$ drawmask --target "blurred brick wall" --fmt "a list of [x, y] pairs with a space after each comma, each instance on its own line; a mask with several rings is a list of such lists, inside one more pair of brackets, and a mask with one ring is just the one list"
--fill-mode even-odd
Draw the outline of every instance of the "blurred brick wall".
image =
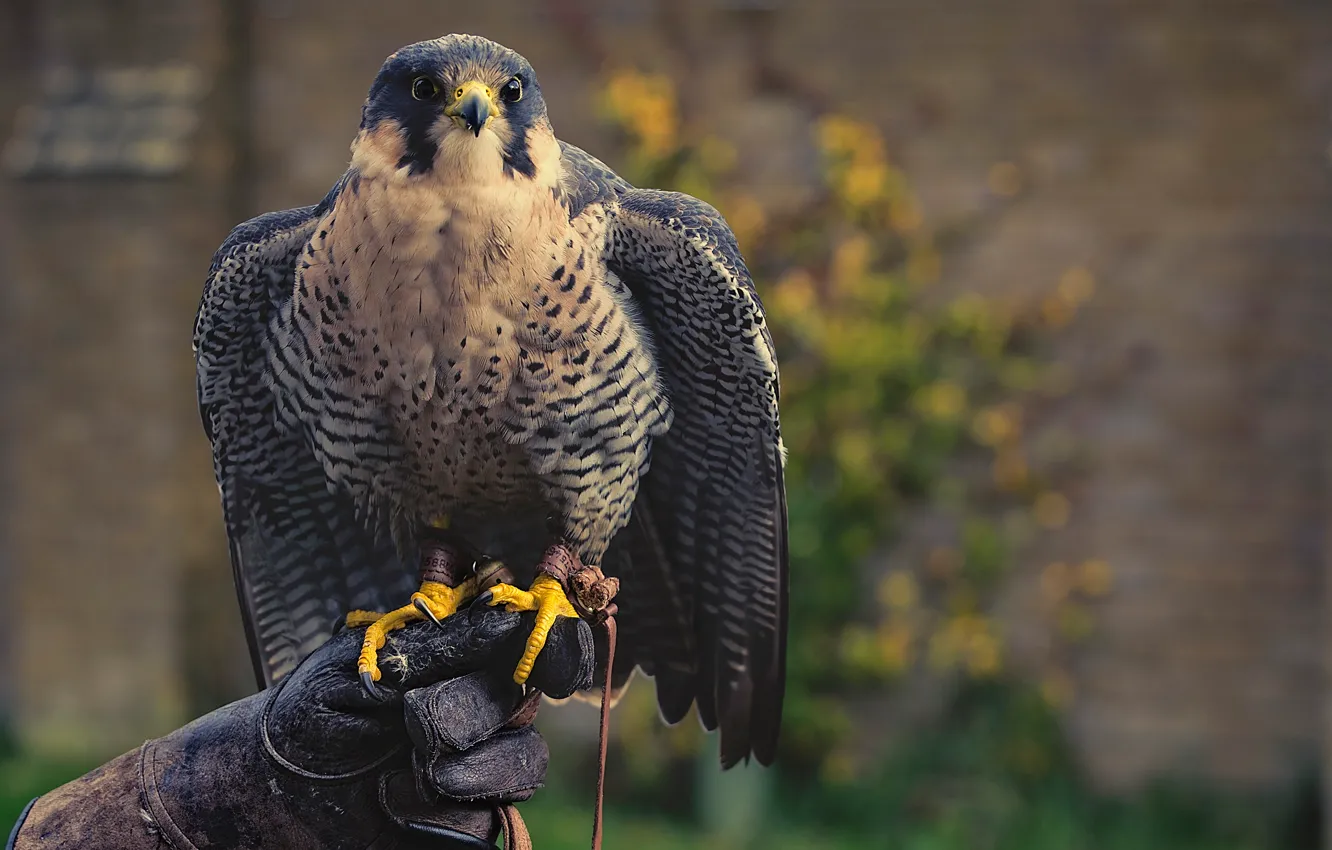
[[[206, 450], [193, 400], [189, 329], [209, 257], [228, 224], [222, 204], [227, 152], [207, 109], [189, 173], [166, 181], [122, 178], [12, 181], [4, 189], [4, 242], [11, 251], [6, 287], [7, 469], [6, 549], [20, 566], [5, 600], [14, 652], [5, 676], [17, 686], [16, 721], [25, 741], [41, 749], [86, 757], [129, 746], [170, 729], [187, 714], [187, 636], [205, 627], [211, 614], [185, 622], [194, 609], [185, 606], [191, 565], [205, 561], [221, 578], [204, 599], [224, 617], [236, 621]], [[224, 52], [214, 7], [204, 2], [110, 4], [69, 1], [31, 4], [24, 37], [29, 59], [21, 73], [6, 77], [6, 103], [25, 102], [43, 68], [60, 63], [114, 66], [185, 59], [214, 74]]]
[[[1044, 427], [1070, 433], [1087, 451], [1070, 526], [1026, 554], [1007, 612], [1021, 664], [1039, 672], [1048, 640], [1030, 606], [1039, 569], [1053, 558], [1105, 557], [1117, 571], [1116, 592], [1096, 611], [1100, 630], [1081, 655], [1068, 725], [1092, 775], [1109, 788], [1129, 788], [1160, 772], [1190, 772], [1237, 784], [1279, 786], [1317, 757], [1323, 699], [1323, 406], [1329, 266], [1326, 105], [1332, 101], [1332, 13], [1300, 2], [1008, 2], [833, 0], [782, 4], [771, 33], [771, 53], [790, 86], [758, 97], [743, 20], [709, 1], [587, 0], [588, 17], [608, 56], [688, 77], [687, 114], [742, 143], [744, 165], [772, 205], [796, 197], [809, 182], [808, 99], [821, 98], [881, 123], [934, 222], [963, 233], [945, 259], [945, 285], [1019, 297], [1045, 292], [1068, 266], [1086, 265], [1098, 276], [1099, 294], [1057, 353], [1073, 366], [1076, 390], [1047, 413]], [[189, 696], [206, 706], [245, 688], [208, 456], [194, 414], [187, 332], [208, 256], [232, 222], [256, 212], [315, 201], [344, 168], [364, 91], [383, 57], [401, 44], [453, 30], [483, 33], [524, 52], [539, 70], [558, 134], [597, 153], [602, 148], [591, 87], [595, 65], [570, 45], [568, 3], [384, 1], [370, 14], [355, 0], [251, 0], [250, 83], [237, 95], [249, 105], [234, 139], [214, 123], [189, 177], [159, 185], [8, 185], [0, 209], [14, 255], [16, 311], [5, 318], [10, 343], [42, 355], [14, 370], [8, 546], [19, 562], [21, 716], [33, 741], [61, 742], [75, 726], [119, 744], [180, 719]], [[222, 0], [194, 0], [166, 31], [110, 22], [81, 35], [59, 24], [86, 4], [69, 1], [47, 5], [45, 48], [179, 54], [222, 68], [231, 50]], [[987, 177], [998, 161], [1015, 165], [1021, 191], [1012, 199], [994, 194]], [[24, 83], [11, 77], [0, 106], [15, 103]]]
[[[1033, 296], [1050, 290], [1066, 268], [1085, 265], [1098, 276], [1098, 294], [1056, 350], [1073, 375], [1074, 391], [1045, 415], [1046, 433], [1076, 440], [1082, 454], [1070, 526], [1029, 552], [1011, 594], [1010, 626], [1022, 664], [1040, 671], [1049, 645], [1039, 612], [1038, 570], [1051, 561], [1104, 557], [1116, 571], [1115, 593], [1095, 610], [1096, 632], [1078, 655], [1068, 726], [1091, 774], [1109, 788], [1128, 788], [1161, 773], [1196, 775], [1230, 784], [1281, 788], [1318, 763], [1322, 735], [1326, 481], [1323, 463], [1332, 251], [1327, 173], [1328, 104], [1332, 102], [1332, 19], [1326, 7], [1299, 3], [1029, 4], [1020, 18], [1005, 18], [993, 5], [944, 3], [902, 18], [911, 36], [886, 51], [896, 103], [927, 102], [928, 123], [902, 129], [898, 150], [937, 218], [975, 213], [978, 223], [944, 263], [949, 284], [1001, 295]], [[999, 160], [1016, 164], [1023, 189], [1010, 203], [985, 191], [986, 171]]]
[[[4, 532], [16, 498], [9, 447], [13, 443], [12, 432], [15, 411], [12, 405], [0, 403], [0, 666], [10, 668], [17, 654], [12, 626], [13, 608], [6, 601], [14, 598], [17, 570], [17, 563], [10, 535]], [[8, 206], [0, 200], [0, 399], [7, 398], [12, 391], [14, 348], [4, 317], [12, 315], [12, 263], [11, 228], [7, 227]], [[19, 34], [27, 31], [28, 5], [16, 2], [0, 9], [0, 78], [15, 79], [23, 73], [28, 58]], [[20, 92], [14, 86], [0, 85], [0, 137], [7, 137]], [[8, 730], [16, 695], [11, 676], [0, 679], [0, 735]]]

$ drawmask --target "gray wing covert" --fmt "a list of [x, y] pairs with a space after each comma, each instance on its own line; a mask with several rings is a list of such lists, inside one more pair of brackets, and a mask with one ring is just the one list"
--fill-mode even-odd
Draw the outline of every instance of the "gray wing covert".
[[265, 374], [267, 327], [272, 315], [291, 298], [294, 268], [319, 217], [335, 195], [336, 190], [320, 205], [266, 214], [236, 227], [214, 257], [195, 323], [194, 340], [198, 399], [204, 426], [211, 443], [237, 591], [257, 676], [263, 686], [277, 681], [329, 636], [337, 619], [353, 608], [384, 609], [389, 600], [406, 598], [412, 574], [402, 566], [389, 540], [368, 530], [348, 498], [332, 491], [303, 433], [278, 428], [273, 393]]
[[591, 204], [613, 202], [617, 196], [632, 189], [631, 185], [617, 175], [601, 161], [579, 148], [561, 141], [561, 161], [563, 176], [561, 187], [571, 218], [577, 217]]
[[650, 469], [634, 508], [647, 518], [654, 545], [635, 540], [635, 571], [644, 570], [644, 561], [656, 560], [693, 630], [685, 665], [681, 665], [679, 641], [644, 649], [642, 664], [656, 679], [659, 703], [668, 722], [680, 720], [694, 701], [706, 728], [721, 728], [721, 761], [728, 767], [752, 754], [764, 765], [773, 761], [779, 731], [785, 679], [788, 564], [783, 460], [778, 414], [779, 385], [777, 365], [762, 306], [731, 231], [715, 208], [686, 195], [648, 190], [622, 190], [615, 217], [610, 263], [641, 307], [671, 399], [675, 422], [668, 433], [654, 442]]

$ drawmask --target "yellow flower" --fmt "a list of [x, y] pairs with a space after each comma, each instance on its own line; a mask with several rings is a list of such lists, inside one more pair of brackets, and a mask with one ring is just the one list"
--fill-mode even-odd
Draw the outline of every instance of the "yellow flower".
[[955, 419], [965, 411], [966, 403], [966, 390], [954, 381], [942, 380], [926, 386], [917, 392], [913, 400], [913, 405], [917, 411], [928, 418], [938, 421], [950, 421]]
[[1068, 269], [1062, 274], [1057, 289], [1059, 297], [1069, 304], [1078, 305], [1088, 300], [1094, 293], [1096, 285], [1095, 279], [1091, 272], [1084, 267], [1076, 266]]
[[729, 172], [734, 167], [738, 157], [738, 153], [732, 144], [715, 136], [707, 136], [700, 143], [698, 149], [699, 157], [704, 168], [714, 175], [721, 175]]
[[1015, 448], [1006, 448], [997, 452], [992, 467], [992, 473], [996, 486], [1003, 490], [1014, 491], [1019, 489], [1026, 484], [1029, 479], [1029, 472], [1026, 460], [1021, 451]]
[[651, 156], [661, 156], [671, 151], [674, 147], [678, 123], [674, 100], [668, 96], [655, 95], [646, 97], [636, 106], [633, 115], [632, 128], [637, 134], [646, 153]]
[[1056, 709], [1063, 709], [1071, 703], [1075, 695], [1075, 685], [1071, 678], [1064, 672], [1060, 670], [1052, 670], [1046, 674], [1041, 683], [1040, 689], [1043, 697], [1050, 706]]
[[880, 581], [877, 590], [878, 601], [886, 608], [899, 612], [908, 610], [914, 607], [919, 600], [919, 588], [915, 575], [905, 570], [898, 570], [890, 573]]
[[934, 669], [943, 671], [950, 669], [956, 665], [960, 653], [955, 634], [946, 629], [934, 633], [929, 641], [928, 658], [929, 663]]
[[947, 608], [958, 616], [953, 625], [960, 629], [969, 628], [968, 619], [977, 608], [979, 603], [978, 595], [968, 582], [958, 581], [950, 588], [946, 601]]
[[851, 755], [842, 749], [827, 754], [820, 768], [820, 775], [823, 781], [832, 784], [845, 784], [851, 782], [855, 779], [855, 762]]
[[999, 641], [990, 631], [986, 630], [972, 635], [967, 643], [966, 664], [968, 670], [974, 677], [988, 677], [998, 672], [1001, 664], [1001, 655]]
[[762, 234], [768, 224], [766, 212], [758, 200], [749, 194], [737, 192], [729, 196], [723, 204], [723, 212], [742, 249], [748, 251]]
[[952, 323], [969, 328], [975, 328], [985, 322], [989, 314], [989, 304], [983, 297], [975, 293], [969, 293], [959, 297], [950, 303], [947, 309], [949, 319]]
[[831, 276], [833, 281], [839, 284], [844, 284], [861, 278], [868, 268], [871, 246], [869, 239], [862, 233], [840, 241], [833, 252], [831, 263]]
[[604, 90], [604, 104], [607, 109], [614, 117], [622, 117], [627, 113], [634, 103], [638, 101], [644, 92], [643, 79], [641, 75], [631, 70], [623, 69], [613, 72]]
[[971, 431], [974, 438], [983, 445], [994, 447], [1012, 442], [1020, 435], [1022, 426], [1021, 422], [1022, 408], [1013, 403], [989, 406], [980, 410], [972, 420]]
[[1091, 614], [1081, 605], [1068, 603], [1060, 607], [1058, 618], [1058, 627], [1061, 634], [1072, 642], [1081, 641], [1091, 634], [1094, 624]]
[[765, 300], [774, 316], [778, 316], [789, 320], [808, 315], [817, 308], [817, 295], [813, 276], [804, 269], [795, 269], [789, 272], [774, 285], [771, 296]]
[[1074, 317], [1076, 313], [1076, 305], [1056, 296], [1051, 296], [1043, 299], [1040, 310], [1041, 319], [1050, 327], [1056, 329], [1066, 326]]
[[817, 129], [817, 137], [819, 145], [826, 153], [838, 152], [844, 149], [846, 144], [845, 139], [848, 118], [833, 114], [829, 114], [820, 119]]
[[918, 230], [923, 222], [923, 217], [916, 199], [912, 197], [894, 198], [889, 207], [889, 225], [897, 232], [903, 234], [909, 234]]
[[864, 208], [883, 196], [887, 178], [887, 168], [881, 163], [870, 162], [853, 164], [844, 171], [840, 183], [840, 194], [853, 208]]
[[883, 140], [877, 131], [871, 124], [861, 123], [853, 138], [853, 143], [849, 151], [852, 164], [861, 166], [878, 165], [886, 165], [887, 157]]
[[1079, 566], [1077, 582], [1082, 592], [1091, 597], [1097, 597], [1102, 596], [1109, 592], [1113, 583], [1113, 572], [1109, 564], [1103, 560], [1096, 559], [1087, 561]]
[[874, 634], [863, 626], [857, 625], [849, 625], [842, 633], [840, 643], [840, 653], [844, 661], [851, 667], [862, 670], [872, 669], [876, 666], [877, 646]]
[[821, 117], [818, 128], [818, 139], [821, 148], [830, 155], [849, 155], [872, 144], [875, 133], [867, 124], [845, 116], [832, 114]]
[[1055, 562], [1048, 565], [1042, 572], [1040, 580], [1041, 594], [1049, 605], [1057, 605], [1067, 598], [1071, 589], [1071, 579], [1068, 565], [1062, 562]]
[[927, 240], [921, 239], [913, 242], [909, 250], [907, 262], [907, 278], [915, 284], [931, 284], [939, 278], [941, 263], [940, 256], [932, 243]]
[[1068, 499], [1061, 494], [1053, 491], [1047, 491], [1038, 496], [1033, 507], [1033, 515], [1038, 524], [1047, 529], [1057, 529], [1063, 527], [1068, 521], [1071, 509]]
[[912, 658], [911, 651], [912, 635], [910, 627], [900, 623], [890, 623], [880, 627], [878, 632], [877, 645], [882, 666], [887, 673], [900, 674], [910, 666]]
[[673, 85], [669, 78], [660, 75], [650, 76], [629, 70], [621, 70], [612, 74], [603, 94], [603, 105], [606, 111], [632, 135], [648, 156], [659, 157], [673, 150], [679, 128], [679, 121]]
[[847, 429], [838, 433], [834, 439], [833, 446], [838, 465], [844, 474], [854, 475], [865, 472], [874, 465], [874, 455], [873, 444], [868, 433], [859, 429]]

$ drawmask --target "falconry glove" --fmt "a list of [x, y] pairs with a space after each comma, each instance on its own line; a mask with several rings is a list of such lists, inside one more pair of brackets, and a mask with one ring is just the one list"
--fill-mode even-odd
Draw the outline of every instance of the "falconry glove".
[[[216, 848], [290, 848], [296, 850], [413, 850], [417, 848], [490, 847], [502, 831], [509, 846], [522, 847], [526, 832], [510, 804], [528, 799], [543, 782], [548, 756], [547, 744], [530, 724], [538, 694], [513, 683], [511, 669], [525, 647], [531, 617], [489, 609], [447, 617], [440, 625], [415, 624], [391, 635], [376, 698], [363, 689], [353, 664], [360, 649], [362, 630], [342, 630], [273, 688], [213, 712], [36, 800], [15, 832], [13, 849], [97, 847], [109, 850]], [[528, 680], [539, 691], [560, 699], [592, 684], [593, 641], [589, 626], [577, 619], [561, 619]]]

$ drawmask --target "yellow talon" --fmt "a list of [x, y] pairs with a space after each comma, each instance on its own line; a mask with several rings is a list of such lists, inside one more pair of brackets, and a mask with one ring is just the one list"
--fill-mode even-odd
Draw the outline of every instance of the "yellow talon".
[[536, 621], [514, 675], [514, 682], [524, 684], [530, 675], [537, 657], [545, 645], [551, 630], [559, 616], [574, 618], [578, 616], [558, 581], [547, 575], [539, 575], [527, 592], [507, 584], [499, 584], [490, 589], [492, 596], [488, 603], [493, 606], [503, 605], [510, 612], [537, 611]]
[[474, 594], [475, 580], [470, 578], [454, 589], [438, 582], [426, 581], [411, 598], [412, 603], [385, 614], [359, 610], [350, 612], [345, 619], [348, 627], [367, 627], [358, 661], [358, 673], [370, 675], [372, 681], [379, 681], [382, 675], [377, 663], [377, 653], [385, 644], [388, 633], [401, 628], [414, 621], [425, 619], [428, 614], [421, 609], [428, 609], [428, 613], [440, 620], [454, 613], [467, 597]]
[[456, 612], [463, 601], [476, 595], [476, 579], [473, 575], [454, 588], [436, 581], [423, 581], [418, 591], [412, 595], [411, 602], [420, 610], [423, 606], [436, 621], [442, 620]]
[[384, 617], [383, 613], [357, 609], [348, 613], [345, 620], [346, 626], [350, 628], [356, 628], [368, 626], [378, 621]]
[[[385, 644], [388, 632], [402, 628], [410, 622], [424, 618], [414, 605], [408, 605], [385, 614], [367, 627], [358, 662], [358, 672], [370, 675], [373, 681], [380, 681], [381, 672], [377, 664], [377, 653]], [[354, 612], [361, 615], [367, 612]]]

